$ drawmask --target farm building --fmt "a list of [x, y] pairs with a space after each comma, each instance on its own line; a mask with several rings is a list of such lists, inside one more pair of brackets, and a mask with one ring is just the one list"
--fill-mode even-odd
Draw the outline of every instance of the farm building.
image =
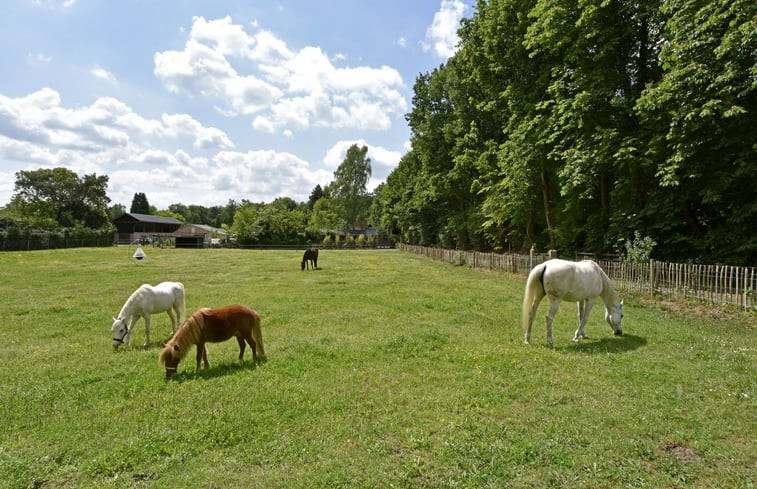
[[116, 244], [125, 244], [132, 243], [136, 241], [151, 240], [157, 237], [162, 238], [173, 237], [177, 230], [182, 226], [182, 222], [174, 218], [133, 213], [125, 213], [112, 221], [117, 230], [116, 239]]
[[216, 243], [219, 244], [226, 241], [229, 233], [224, 229], [206, 225], [185, 223], [177, 230], [175, 234], [177, 238], [176, 243], [176, 247], [197, 247], [210, 246]]

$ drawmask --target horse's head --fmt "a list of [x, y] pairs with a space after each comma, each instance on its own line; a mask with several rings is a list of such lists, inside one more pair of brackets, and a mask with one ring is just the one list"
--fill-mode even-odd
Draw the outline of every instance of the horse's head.
[[166, 379], [170, 379], [177, 371], [177, 368], [182, 356], [179, 355], [179, 345], [170, 341], [165, 344], [159, 358], [160, 363], [165, 366], [165, 373]]
[[621, 321], [623, 317], [622, 311], [623, 301], [613, 304], [613, 305], [606, 309], [605, 318], [608, 323], [612, 328], [615, 335], [622, 335]]
[[128, 332], [128, 326], [126, 323], [125, 318], [117, 317], [119, 318], [113, 318], [112, 330], [113, 334], [113, 345], [116, 349], [120, 344], [124, 343], [124, 338]]
[[305, 270], [306, 266], [306, 261], [304, 258], [301, 263], [301, 270]]

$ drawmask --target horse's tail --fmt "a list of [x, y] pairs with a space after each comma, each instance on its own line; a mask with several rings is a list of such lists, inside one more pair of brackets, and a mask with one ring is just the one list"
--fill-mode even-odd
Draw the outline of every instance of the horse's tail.
[[177, 329], [183, 322], [186, 318], [186, 311], [185, 290], [183, 284], [179, 282], [181, 292], [179, 302], [179, 311], [180, 317], [177, 321]]
[[541, 300], [546, 294], [544, 289], [543, 276], [546, 269], [546, 263], [543, 263], [533, 268], [529, 274], [526, 283], [522, 307], [522, 324], [523, 328], [526, 333], [526, 342], [529, 339], [531, 326], [534, 320], [533, 316], [537, 307]]
[[260, 315], [253, 311], [254, 312], [252, 320], [252, 335], [255, 342], [256, 351], [258, 355], [265, 356], [265, 351], [262, 337], [261, 320]]

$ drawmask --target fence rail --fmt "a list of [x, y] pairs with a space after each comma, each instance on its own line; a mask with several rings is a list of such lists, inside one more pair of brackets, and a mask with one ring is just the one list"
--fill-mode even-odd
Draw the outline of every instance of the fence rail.
[[113, 237], [91, 237], [83, 238], [61, 237], [44, 237], [36, 236], [28, 238], [8, 238], [0, 236], [0, 251], [26, 251], [56, 249], [87, 247], [103, 247], [112, 246], [113, 242]]
[[[616, 287], [620, 290], [653, 294], [659, 294], [665, 297], [693, 299], [716, 304], [732, 304], [748, 309], [757, 309], [757, 268], [720, 265], [706, 265], [671, 263], [652, 260], [646, 263], [635, 263], [616, 260], [595, 260], [613, 281]], [[487, 253], [433, 248], [397, 243], [396, 247], [400, 250], [426, 256], [440, 261], [479, 268], [497, 269], [516, 274], [527, 275], [531, 268], [549, 259], [550, 255], [537, 253], [529, 255]]]

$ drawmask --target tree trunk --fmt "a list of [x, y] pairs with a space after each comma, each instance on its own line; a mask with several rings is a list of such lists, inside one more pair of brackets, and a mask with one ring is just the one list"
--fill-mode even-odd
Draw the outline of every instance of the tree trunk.
[[552, 205], [550, 195], [551, 195], [549, 181], [547, 173], [545, 169], [542, 169], [541, 174], [541, 180], [542, 186], [545, 217], [550, 243], [550, 248], [555, 248], [555, 234]]

